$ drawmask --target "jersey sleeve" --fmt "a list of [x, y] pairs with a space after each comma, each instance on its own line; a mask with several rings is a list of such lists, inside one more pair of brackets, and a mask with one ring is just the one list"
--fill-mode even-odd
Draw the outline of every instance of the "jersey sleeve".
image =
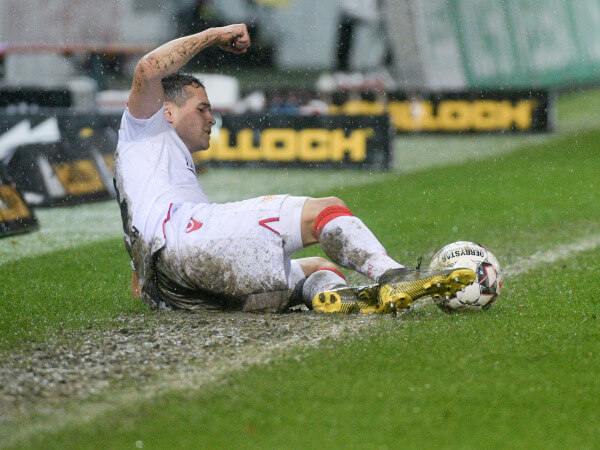
[[168, 123], [163, 115], [164, 105], [154, 115], [147, 119], [139, 119], [132, 116], [128, 108], [124, 112], [121, 122], [120, 135], [120, 139], [127, 141], [134, 141], [146, 138], [161, 132]]

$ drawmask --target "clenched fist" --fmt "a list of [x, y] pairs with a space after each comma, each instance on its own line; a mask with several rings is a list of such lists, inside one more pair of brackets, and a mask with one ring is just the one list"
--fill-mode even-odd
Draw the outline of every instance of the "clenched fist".
[[217, 44], [221, 49], [238, 54], [245, 53], [247, 49], [251, 44], [251, 43], [247, 28], [245, 24], [235, 24], [230, 26], [216, 28], [215, 30], [217, 34]]

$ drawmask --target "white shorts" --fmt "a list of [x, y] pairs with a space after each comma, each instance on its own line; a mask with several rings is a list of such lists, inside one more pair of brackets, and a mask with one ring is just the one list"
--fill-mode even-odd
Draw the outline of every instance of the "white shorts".
[[222, 204], [203, 204], [185, 203], [172, 205], [169, 218], [164, 225], [166, 243], [159, 255], [156, 265], [163, 279], [169, 279], [170, 291], [174, 291], [179, 300], [198, 290], [207, 295], [221, 295], [238, 298], [252, 294], [292, 289], [303, 276], [301, 268], [290, 260], [290, 256], [302, 248], [301, 223], [302, 209], [308, 197], [298, 197], [286, 195], [270, 195], [242, 201]]

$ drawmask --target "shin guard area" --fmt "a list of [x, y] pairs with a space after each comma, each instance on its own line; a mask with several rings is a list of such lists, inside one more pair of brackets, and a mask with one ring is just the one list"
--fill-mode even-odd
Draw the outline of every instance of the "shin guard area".
[[353, 213], [347, 207], [339, 206], [331, 206], [323, 209], [319, 214], [315, 220], [314, 227], [314, 232], [317, 239], [319, 239], [320, 234], [323, 228], [327, 223], [336, 218], [342, 216], [353, 216]]

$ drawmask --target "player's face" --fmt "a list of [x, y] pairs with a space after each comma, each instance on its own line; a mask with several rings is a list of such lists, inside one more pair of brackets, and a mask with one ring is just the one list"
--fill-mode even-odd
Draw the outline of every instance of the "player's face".
[[169, 120], [177, 133], [191, 152], [209, 149], [211, 129], [215, 121], [205, 89], [201, 87], [186, 86], [186, 89], [192, 94], [182, 106], [170, 105], [171, 109], [171, 120]]

